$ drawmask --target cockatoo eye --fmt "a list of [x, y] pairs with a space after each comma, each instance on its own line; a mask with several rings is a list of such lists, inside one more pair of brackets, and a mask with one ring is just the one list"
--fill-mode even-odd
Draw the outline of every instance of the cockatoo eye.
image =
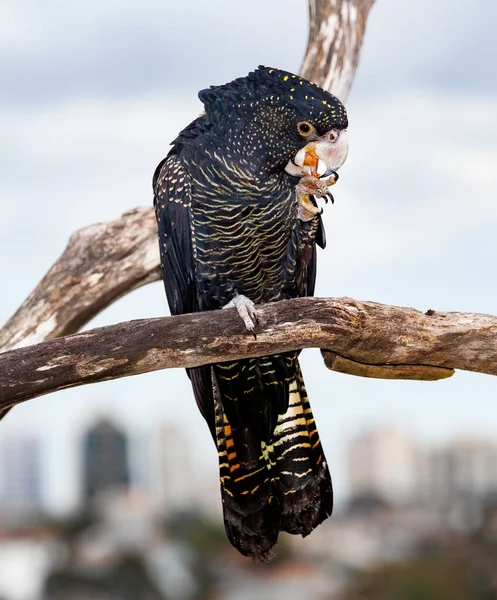
[[314, 127], [310, 123], [303, 121], [305, 122], [302, 122], [298, 123], [297, 127], [299, 134], [306, 138], [316, 134], [316, 131]]

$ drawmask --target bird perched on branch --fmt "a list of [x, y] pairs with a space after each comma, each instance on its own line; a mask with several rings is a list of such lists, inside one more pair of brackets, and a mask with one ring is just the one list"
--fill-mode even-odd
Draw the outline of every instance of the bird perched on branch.
[[[250, 335], [257, 330], [257, 304], [314, 294], [316, 270], [316, 245], [325, 246], [324, 231], [316, 198], [331, 196], [328, 189], [338, 178], [336, 171], [344, 162], [348, 151], [346, 111], [340, 101], [325, 90], [291, 73], [262, 66], [247, 76], [198, 93], [206, 112], [185, 128], [172, 143], [172, 149], [156, 170], [153, 182], [163, 277], [171, 314], [178, 314], [236, 307]], [[243, 554], [259, 560], [267, 560], [281, 530], [305, 536], [332, 513], [333, 497], [331, 479], [303, 382], [296, 351], [188, 369], [196, 400], [217, 445], [225, 527], [229, 540]]]

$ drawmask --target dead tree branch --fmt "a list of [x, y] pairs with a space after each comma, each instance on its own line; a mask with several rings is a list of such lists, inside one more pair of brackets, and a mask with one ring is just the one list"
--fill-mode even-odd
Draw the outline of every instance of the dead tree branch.
[[344, 102], [348, 96], [359, 61], [368, 15], [375, 0], [309, 0], [309, 35], [307, 48], [300, 74], [305, 78], [315, 82], [334, 94]]
[[417, 366], [432, 374], [431, 380], [451, 375], [454, 368], [497, 375], [497, 317], [480, 314], [421, 312], [408, 308], [389, 306], [347, 298], [335, 299], [302, 298], [259, 306], [260, 330], [256, 340], [248, 334], [234, 309], [164, 318], [132, 321], [89, 331], [0, 354], [0, 408], [6, 408], [28, 399], [62, 389], [166, 368], [198, 366], [211, 363], [271, 354], [311, 347], [328, 348], [336, 355], [363, 365], [397, 367], [408, 370]]
[[74, 333], [103, 309], [123, 295], [140, 286], [160, 278], [156, 222], [152, 208], [137, 208], [114, 221], [92, 225], [77, 231], [72, 235], [64, 252], [20, 308], [0, 331], [0, 351], [38, 343], [44, 340]]
[[[77, 332], [86, 323], [115, 300], [136, 288], [160, 278], [155, 221], [152, 208], [137, 208], [113, 222], [93, 225], [78, 231], [72, 236], [66, 249], [37, 287], [0, 332], [0, 353]], [[301, 74], [328, 88], [343, 100], [347, 97], [357, 66], [364, 35], [367, 17], [374, 0], [309, 0], [310, 27], [309, 40]], [[394, 378], [401, 377], [431, 379], [447, 376], [447, 369], [414, 366], [408, 367], [374, 365], [363, 365], [327, 351], [324, 359], [331, 369], [367, 376]]]

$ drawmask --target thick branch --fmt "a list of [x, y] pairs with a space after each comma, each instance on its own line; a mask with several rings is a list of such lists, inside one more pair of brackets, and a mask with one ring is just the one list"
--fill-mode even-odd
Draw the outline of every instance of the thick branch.
[[308, 45], [301, 69], [301, 75], [327, 89], [345, 102], [348, 96], [359, 61], [368, 14], [375, 0], [309, 0], [309, 16], [310, 20]]
[[422, 313], [413, 309], [357, 301], [349, 298], [335, 299], [302, 298], [259, 306], [260, 330], [256, 340], [248, 334], [234, 309], [165, 318], [133, 321], [78, 334], [11, 351], [0, 355], [0, 408], [5, 408], [28, 399], [60, 389], [167, 368], [199, 366], [210, 363], [277, 353], [310, 347], [326, 348], [347, 359], [370, 365], [426, 365], [447, 369], [461, 369], [497, 375], [497, 317], [465, 313]]
[[152, 208], [136, 208], [110, 223], [99, 223], [77, 231], [71, 237], [66, 249], [28, 298], [0, 332], [0, 351], [38, 343], [44, 340], [70, 334], [77, 331], [99, 312], [123, 295], [140, 286], [160, 278], [156, 222]]

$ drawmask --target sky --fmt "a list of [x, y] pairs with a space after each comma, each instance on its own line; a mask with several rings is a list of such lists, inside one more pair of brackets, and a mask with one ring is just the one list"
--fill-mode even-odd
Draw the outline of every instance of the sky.
[[[175, 135], [201, 111], [197, 90], [242, 76], [261, 63], [298, 72], [307, 41], [307, 6], [304, 0], [182, 2], [114, 0], [74, 3], [3, 0], [0, 13], [0, 322], [7, 321], [61, 252], [74, 229], [114, 218], [133, 207], [152, 203], [151, 176]], [[334, 192], [336, 205], [324, 207], [328, 246], [319, 256], [317, 296], [344, 296], [427, 310], [497, 313], [497, 236], [497, 74], [494, 68], [496, 0], [455, 3], [451, 0], [378, 0], [370, 15], [359, 69], [348, 101], [350, 154]], [[424, 442], [436, 444], [467, 433], [497, 437], [497, 379], [487, 375], [459, 372], [449, 380], [434, 383], [368, 380], [326, 371], [317, 349], [302, 353], [304, 376], [335, 483], [337, 502], [344, 500], [347, 489], [344, 455], [349, 436], [370, 427], [395, 422], [405, 426]], [[0, 437], [36, 432], [44, 441], [48, 507], [66, 509], [77, 497], [79, 471], [77, 439], [96, 415], [114, 414], [128, 430], [147, 437], [158, 422], [167, 421], [188, 429], [202, 465], [216, 477], [216, 454], [182, 370], [159, 372], [60, 392], [19, 405], [0, 425]], [[98, 316], [89, 327], [168, 314], [162, 286], [159, 282], [133, 292]]]

